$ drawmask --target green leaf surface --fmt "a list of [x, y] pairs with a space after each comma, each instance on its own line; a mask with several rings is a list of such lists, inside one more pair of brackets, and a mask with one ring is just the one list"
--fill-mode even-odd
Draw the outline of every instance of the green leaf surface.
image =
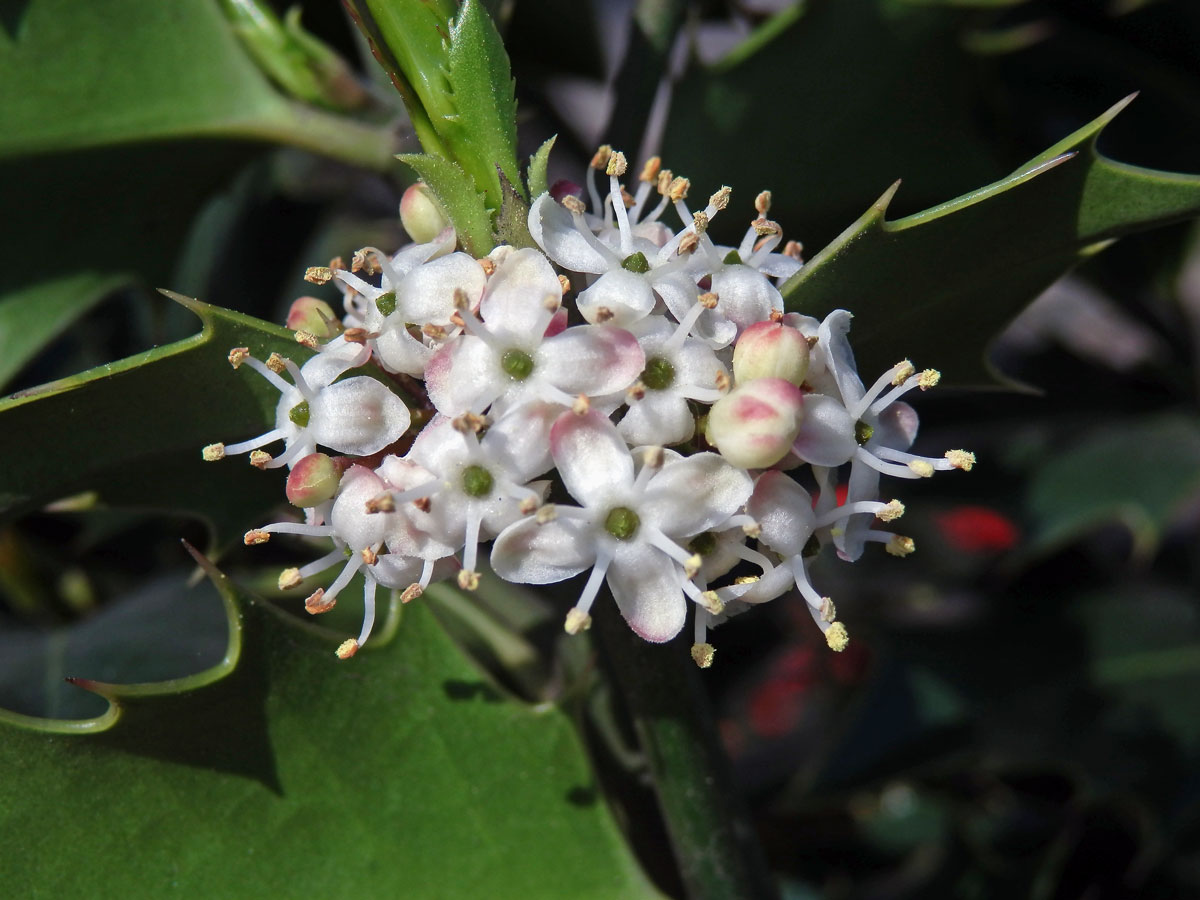
[[231, 137], [291, 144], [378, 169], [388, 166], [392, 138], [383, 131], [290, 102], [273, 89], [225, 21], [217, 4], [207, 0], [111, 0], [102, 4], [62, 0], [28, 0], [10, 32], [0, 31], [0, 84], [4, 85], [5, 102], [0, 105], [0, 158], [150, 140], [186, 137]]
[[527, 174], [527, 180], [530, 200], [534, 199], [549, 190], [548, 173], [549, 156], [557, 138], [557, 134], [546, 140], [530, 158]]
[[638, 869], [598, 794], [583, 748], [565, 716], [552, 706], [531, 707], [508, 700], [467, 662], [420, 603], [388, 617], [396, 632], [345, 663], [334, 658], [335, 636], [236, 595], [228, 581], [218, 577], [231, 623], [226, 657], [212, 669], [174, 682], [120, 686], [77, 681], [110, 700], [108, 713], [83, 721], [38, 720], [0, 712], [0, 763], [22, 776], [0, 782], [0, 837], [5, 847], [5, 886], [15, 896], [323, 896], [638, 898], [656, 896]]
[[435, 194], [444, 207], [456, 230], [460, 241], [467, 251], [478, 257], [486, 255], [494, 245], [491, 218], [486, 206], [484, 195], [476, 189], [476, 184], [468, 173], [454, 162], [431, 155], [419, 154], [402, 154], [396, 158], [414, 169], [420, 178]]
[[1153, 552], [1163, 531], [1200, 493], [1200, 423], [1190, 417], [1172, 415], [1124, 423], [1094, 432], [1053, 456], [1034, 474], [1028, 489], [1027, 507], [1037, 526], [1027, 550], [1035, 554], [1051, 551], [1105, 523], [1118, 522], [1128, 527], [1134, 541], [1133, 556], [1144, 558]]
[[105, 274], [87, 271], [25, 285], [0, 297], [0, 388], [6, 383], [50, 341], [65, 330], [85, 312], [128, 281], [128, 277], [119, 273]]
[[[811, 260], [781, 288], [788, 309], [819, 317], [840, 306], [852, 309], [856, 317], [851, 339], [865, 380], [906, 356], [921, 366], [933, 365], [943, 372], [945, 384], [986, 384], [994, 380], [982, 353], [988, 340], [1030, 300], [1078, 261], [1118, 237], [1200, 214], [1200, 176], [1168, 173], [1126, 165], [1104, 158], [1094, 147], [1100, 132], [1133, 98], [1128, 98], [1000, 181], [923, 212], [894, 221], [886, 221], [886, 211], [899, 184], [893, 185], [865, 214]], [[952, 346], [944, 341], [948, 331], [956, 336]]]
[[232, 370], [226, 358], [230, 347], [246, 346], [261, 359], [276, 351], [302, 362], [311, 352], [295, 343], [291, 332], [276, 325], [175, 295], [175, 299], [197, 314], [204, 326], [199, 335], [0, 400], [0, 433], [17, 437], [34, 452], [6, 454], [0, 477], [0, 518], [14, 515], [54, 499], [93, 490], [101, 503], [197, 512], [213, 521], [234, 522], [251, 511], [246, 504], [267, 494], [279, 499], [282, 488], [277, 479], [251, 469], [240, 459], [204, 464], [199, 451], [205, 444], [248, 437], [272, 427], [279, 392], [250, 369]]

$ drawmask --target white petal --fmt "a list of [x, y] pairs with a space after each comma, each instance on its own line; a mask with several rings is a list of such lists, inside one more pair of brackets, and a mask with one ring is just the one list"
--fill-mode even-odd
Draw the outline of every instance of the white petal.
[[712, 289], [718, 296], [718, 309], [726, 318], [735, 323], [740, 331], [758, 322], [767, 320], [772, 310], [783, 310], [783, 301], [779, 292], [764, 275], [745, 265], [727, 265], [720, 268], [713, 276]]
[[447, 472], [453, 471], [465, 464], [468, 456], [467, 443], [463, 436], [454, 429], [451, 418], [444, 415], [437, 415], [426, 425], [414, 441], [406, 459], [422, 467], [439, 478], [445, 478]]
[[753, 483], [746, 472], [731, 465], [716, 454], [705, 451], [682, 459], [665, 461], [661, 470], [651, 478], [639, 503], [639, 513], [666, 534], [673, 537], [688, 537], [723, 524], [747, 501], [753, 490]]
[[356, 456], [366, 456], [380, 451], [400, 438], [410, 425], [410, 413], [402, 400], [385, 385], [367, 376], [359, 376], [338, 382], [318, 392], [310, 404], [309, 432], [316, 443], [345, 454]]
[[593, 323], [604, 322], [621, 327], [627, 326], [649, 315], [654, 308], [656, 300], [649, 281], [644, 276], [619, 268], [615, 268], [606, 272], [593, 284], [577, 295], [577, 307], [584, 318]]
[[467, 253], [457, 252], [417, 267], [409, 273], [396, 288], [397, 314], [407, 323], [422, 325], [429, 323], [447, 324], [455, 308], [454, 299], [456, 289], [464, 291], [472, 308], [480, 300], [487, 278], [478, 262]]
[[435, 351], [418, 340], [405, 328], [400, 316], [395, 314], [385, 323], [374, 343], [378, 359], [385, 369], [394, 372], [401, 372], [417, 378], [423, 377], [425, 368]]
[[554, 310], [547, 305], [548, 300], [557, 303], [562, 296], [562, 288], [556, 273], [543, 255], [534, 249], [527, 248], [513, 251], [507, 255], [490, 279], [481, 302], [480, 313], [488, 328], [502, 340], [516, 339], [518, 346], [525, 348], [536, 347], [552, 318]]
[[753, 495], [747, 506], [747, 511], [758, 523], [761, 529], [759, 541], [786, 558], [801, 554], [813, 532], [815, 525], [811, 494], [781, 471], [769, 471], [760, 476], [756, 481]]
[[857, 404], [864, 394], [863, 384], [858, 375], [852, 349], [847, 336], [852, 318], [852, 314], [845, 310], [835, 310], [828, 315], [822, 323], [818, 332], [818, 346], [823, 352], [826, 365], [836, 380], [843, 403], [847, 408], [851, 408]]
[[535, 375], [571, 395], [597, 396], [623, 390], [636, 380], [645, 367], [645, 356], [636, 338], [624, 329], [603, 325], [574, 326], [542, 343], [535, 355]]
[[531, 516], [504, 529], [496, 539], [492, 547], [490, 560], [493, 570], [506, 581], [530, 584], [545, 584], [565, 580], [592, 566], [596, 560], [594, 527], [587, 521], [579, 518], [563, 516], [541, 525]]
[[820, 394], [805, 395], [801, 426], [793, 446], [794, 450], [802, 460], [813, 465], [835, 467], [850, 461], [858, 447], [855, 431], [856, 423], [842, 403], [835, 398]]
[[634, 632], [647, 641], [661, 643], [676, 637], [686, 621], [687, 604], [682, 589], [682, 571], [676, 563], [647, 543], [636, 541], [617, 542], [615, 558], [607, 570], [607, 583], [622, 614]]
[[719, 373], [729, 376], [727, 368], [720, 362], [712, 348], [701, 342], [689, 339], [683, 345], [674, 355], [671, 360], [675, 370], [676, 385], [681, 389], [685, 385], [707, 389], [715, 389]]
[[755, 263], [754, 267], [764, 275], [785, 280], [801, 269], [803, 265], [800, 261], [782, 254], [772, 253], [762, 260]]
[[413, 557], [403, 556], [394, 552], [379, 555], [377, 562], [368, 569], [372, 577], [382, 586], [396, 590], [402, 590], [419, 580], [422, 569], [422, 560]]
[[536, 401], [518, 405], [491, 425], [481, 443], [484, 453], [496, 462], [514, 481], [521, 484], [549, 470], [554, 465], [549, 450], [549, 438], [551, 425], [564, 410], [562, 406]]
[[656, 391], [648, 390], [642, 399], [631, 403], [625, 415], [618, 424], [618, 432], [631, 446], [648, 445], [666, 445], [680, 443], [690, 439], [694, 433], [695, 422], [686, 400], [672, 391]]
[[880, 446], [903, 451], [909, 449], [916, 437], [919, 425], [919, 420], [915, 409], [908, 404], [900, 401], [891, 404], [876, 417], [873, 423], [874, 433], [867, 447]]
[[425, 369], [426, 386], [429, 399], [442, 415], [455, 416], [471, 411], [481, 412], [508, 387], [511, 381], [502, 371], [496, 355], [484, 341], [471, 335], [460, 335], [445, 343], [431, 358]]
[[356, 465], [351, 467], [343, 474], [338, 493], [331, 509], [329, 519], [339, 538], [355, 551], [377, 546], [383, 539], [387, 520], [382, 515], [366, 513], [366, 503], [385, 489], [383, 481], [366, 467]]
[[[832, 531], [835, 545], [840, 557], [852, 562], [858, 559], [864, 550], [866, 534], [872, 527], [873, 517], [868, 514], [852, 515], [846, 522], [844, 531], [835, 525]], [[846, 502], [848, 504], [864, 500], [878, 500], [879, 494], [880, 472], [855, 459], [851, 469], [851, 474], [848, 483]]]
[[555, 262], [567, 269], [578, 272], [597, 274], [607, 271], [613, 264], [612, 260], [593, 247], [575, 227], [572, 215], [552, 198], [548, 193], [544, 193], [532, 203], [528, 219], [529, 230], [535, 241]]
[[592, 410], [582, 415], [568, 412], [561, 415], [551, 428], [551, 452], [567, 491], [585, 507], [603, 507], [622, 501], [627, 497], [633, 482], [633, 460], [624, 442], [611, 422], [599, 412]]
[[300, 369], [302, 375], [309, 386], [314, 390], [318, 390], [330, 384], [348, 370], [364, 364], [369, 358], [369, 352], [363, 345], [346, 341], [341, 335], [323, 347], [321, 351], [305, 362]]

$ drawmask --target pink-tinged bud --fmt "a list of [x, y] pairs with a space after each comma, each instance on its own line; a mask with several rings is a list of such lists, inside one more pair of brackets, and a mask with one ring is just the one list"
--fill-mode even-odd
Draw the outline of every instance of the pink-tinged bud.
[[341, 475], [341, 468], [335, 460], [325, 454], [317, 452], [301, 458], [290, 471], [286, 485], [286, 496], [293, 505], [303, 508], [314, 507], [330, 499], [336, 494]]
[[800, 428], [803, 416], [803, 395], [798, 386], [782, 378], [758, 378], [738, 385], [713, 405], [708, 415], [706, 437], [732, 465], [747, 469], [769, 468], [788, 454]]
[[306, 332], [321, 340], [327, 340], [336, 336], [341, 330], [341, 324], [330, 305], [324, 301], [311, 296], [302, 296], [291, 303], [286, 323], [289, 330]]
[[402, 196], [400, 207], [400, 216], [404, 228], [415, 243], [427, 243], [433, 240], [450, 222], [441, 205], [427, 186], [421, 182], [417, 182], [408, 188]]
[[805, 336], [798, 330], [784, 324], [767, 320], [755, 323], [746, 329], [739, 338], [734, 350], [733, 365], [735, 380], [739, 385], [760, 378], [780, 378], [799, 386], [805, 379], [809, 364], [809, 345]]

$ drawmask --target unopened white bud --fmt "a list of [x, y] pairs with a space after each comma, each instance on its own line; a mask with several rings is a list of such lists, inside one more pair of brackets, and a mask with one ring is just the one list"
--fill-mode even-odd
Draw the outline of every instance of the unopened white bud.
[[418, 181], [407, 189], [402, 196], [400, 207], [400, 215], [403, 226], [415, 243], [427, 243], [433, 240], [450, 222], [440, 204], [426, 185]]
[[770, 321], [762, 321], [749, 326], [739, 338], [734, 350], [733, 363], [735, 381], [740, 384], [759, 378], [781, 378], [798, 386], [804, 382], [809, 366], [809, 347], [807, 339], [799, 330], [784, 324]]
[[706, 437], [732, 465], [747, 469], [768, 468], [783, 459], [792, 447], [800, 428], [803, 416], [803, 396], [798, 386], [782, 378], [760, 378], [738, 385], [713, 405], [707, 418]]

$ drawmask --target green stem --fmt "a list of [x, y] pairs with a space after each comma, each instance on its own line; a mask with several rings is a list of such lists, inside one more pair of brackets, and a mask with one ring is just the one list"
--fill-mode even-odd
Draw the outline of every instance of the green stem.
[[679, 638], [663, 646], [645, 642], [632, 633], [612, 603], [596, 603], [593, 626], [632, 718], [653, 778], [658, 799], [687, 895], [694, 900], [740, 900], [778, 897], [778, 892], [749, 818], [734, 787], [728, 762], [720, 745], [708, 700], [684, 639]]
[[275, 121], [268, 119], [258, 122], [221, 123], [221, 137], [242, 136], [296, 147], [375, 171], [384, 172], [395, 164], [395, 154], [400, 150], [396, 133], [391, 128], [368, 125], [350, 118], [331, 114], [294, 102], [289, 120]]

